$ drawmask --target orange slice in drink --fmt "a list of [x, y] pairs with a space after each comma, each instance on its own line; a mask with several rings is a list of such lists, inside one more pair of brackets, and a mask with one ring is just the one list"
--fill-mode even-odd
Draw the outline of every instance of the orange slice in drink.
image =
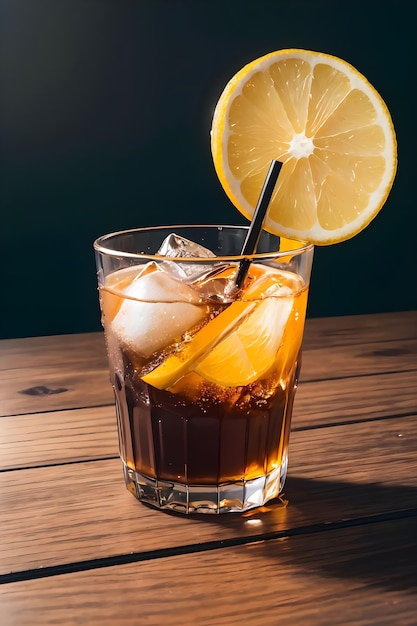
[[199, 331], [195, 335], [190, 343], [184, 345], [183, 349], [178, 353], [172, 353], [158, 366], [153, 370], [141, 378], [147, 383], [159, 389], [166, 389], [173, 386], [179, 379], [193, 369], [194, 364], [218, 343], [230, 332], [234, 329], [243, 317], [245, 316], [256, 306], [256, 302], [249, 302], [235, 301], [228, 308], [208, 323]]
[[226, 386], [240, 386], [249, 384], [258, 379], [270, 369], [273, 364], [277, 352], [281, 344], [287, 322], [292, 310], [294, 297], [276, 298], [270, 297], [260, 302], [254, 311], [241, 323], [237, 329], [224, 339], [199, 362], [195, 369], [205, 380]]
[[331, 55], [305, 50], [290, 49], [270, 53], [246, 65], [228, 83], [217, 104], [212, 123], [211, 145], [215, 168], [224, 190], [241, 213], [251, 219], [271, 161], [280, 160], [283, 165], [269, 208], [264, 228], [278, 235], [322, 245], [343, 241], [360, 232], [381, 210], [393, 183], [397, 162], [396, 139], [390, 114], [382, 98], [365, 77], [349, 64]]
[[[282, 272], [281, 282], [277, 272], [252, 266], [250, 272], [255, 279], [243, 293], [240, 300], [235, 301], [197, 332], [189, 343], [183, 345], [180, 352], [170, 354], [162, 363], [149, 373], [142, 377], [144, 381], [159, 389], [169, 389], [183, 376], [194, 369], [208, 380], [232, 386], [247, 384], [250, 379], [271, 366], [273, 356], [281, 339], [283, 330], [276, 330], [279, 326], [276, 316], [281, 315], [283, 325], [291, 311], [293, 299], [289, 287], [284, 284], [290, 273]], [[285, 298], [275, 298], [279, 305], [273, 304], [272, 294], [277, 294], [284, 289]], [[243, 367], [238, 361], [246, 347], [246, 357]], [[228, 368], [233, 361], [233, 369], [227, 374], [220, 371]], [[219, 361], [220, 369], [215, 364], [212, 357], [213, 353]], [[265, 351], [261, 354], [259, 346]], [[271, 343], [271, 348], [265, 347]]]

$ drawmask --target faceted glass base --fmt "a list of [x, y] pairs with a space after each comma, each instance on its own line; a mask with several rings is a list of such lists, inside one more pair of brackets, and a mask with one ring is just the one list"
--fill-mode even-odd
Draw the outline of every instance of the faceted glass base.
[[287, 456], [283, 464], [268, 474], [252, 480], [216, 485], [190, 485], [155, 479], [147, 477], [131, 469], [123, 463], [125, 480], [127, 488], [137, 499], [159, 509], [164, 509], [186, 514], [214, 514], [230, 512], [242, 512], [262, 505], [279, 495], [283, 488], [287, 469]]

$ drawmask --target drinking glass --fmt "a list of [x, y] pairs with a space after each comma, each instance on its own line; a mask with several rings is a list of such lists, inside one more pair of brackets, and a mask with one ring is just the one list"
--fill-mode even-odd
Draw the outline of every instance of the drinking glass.
[[211, 226], [190, 225], [136, 229], [108, 234], [95, 241], [101, 311], [108, 354], [111, 383], [114, 389], [121, 459], [127, 488], [141, 501], [157, 508], [187, 513], [214, 513], [237, 512], [260, 506], [282, 493], [287, 471], [291, 418], [301, 361], [301, 350], [313, 251], [313, 245], [283, 239], [262, 230], [256, 254], [242, 257], [240, 253], [249, 229], [242, 226]]

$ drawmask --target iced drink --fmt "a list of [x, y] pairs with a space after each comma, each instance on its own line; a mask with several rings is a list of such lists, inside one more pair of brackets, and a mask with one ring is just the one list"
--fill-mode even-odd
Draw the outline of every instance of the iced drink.
[[96, 248], [102, 317], [107, 343], [111, 380], [115, 392], [121, 458], [127, 487], [140, 500], [154, 506], [187, 513], [241, 511], [263, 504], [281, 493], [286, 474], [292, 407], [297, 384], [313, 247], [295, 242], [287, 243], [265, 233], [258, 249], [264, 250], [253, 257], [242, 287], [235, 286], [240, 260], [238, 256], [247, 229], [238, 227], [189, 227], [185, 229], [142, 229], [106, 236], [95, 243]]
[[301, 347], [313, 251], [313, 246], [340, 243], [360, 233], [380, 211], [393, 184], [397, 163], [396, 137], [390, 114], [378, 91], [353, 66], [331, 55], [308, 50], [290, 49], [269, 53], [245, 65], [228, 81], [214, 109], [210, 138], [213, 162], [221, 186], [234, 206], [250, 223], [248, 229], [228, 226], [141, 229], [105, 236], [95, 243], [103, 318], [118, 415], [120, 447], [127, 487], [144, 503], [187, 513], [241, 511], [261, 505], [280, 494], [286, 477], [291, 416], [300, 365]]

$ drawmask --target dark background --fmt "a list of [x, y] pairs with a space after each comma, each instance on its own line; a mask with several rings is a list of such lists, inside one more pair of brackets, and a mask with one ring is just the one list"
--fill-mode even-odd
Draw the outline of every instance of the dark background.
[[416, 212], [414, 186], [416, 182], [415, 147], [415, 24], [412, 3], [371, 1], [182, 0], [0, 0], [0, 201], [0, 253], [1, 271], [0, 337], [14, 337], [100, 330], [92, 242], [97, 236], [115, 230], [139, 226], [188, 222], [245, 223], [220, 188], [211, 160], [209, 137], [213, 108], [227, 80], [248, 61], [279, 48], [300, 47], [334, 54], [357, 66], [382, 95], [392, 114], [399, 144], [399, 167], [394, 187], [384, 209], [365, 231], [348, 242], [316, 250], [308, 316], [325, 316], [416, 309]]

